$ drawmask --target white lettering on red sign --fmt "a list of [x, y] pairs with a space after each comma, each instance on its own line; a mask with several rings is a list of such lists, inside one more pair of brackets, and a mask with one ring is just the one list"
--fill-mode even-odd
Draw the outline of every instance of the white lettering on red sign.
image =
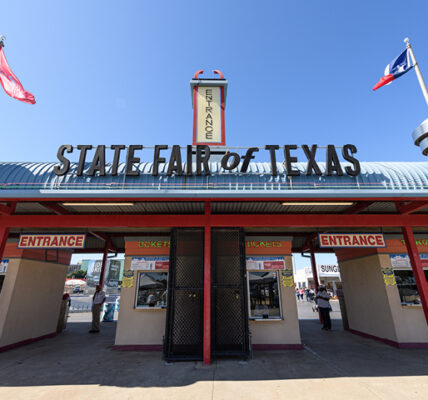
[[385, 239], [383, 234], [377, 233], [371, 234], [319, 234], [320, 247], [334, 247], [341, 248], [339, 247], [358, 248], [382, 248], [386, 247]]
[[19, 238], [18, 248], [84, 248], [85, 244], [86, 234], [21, 234]]

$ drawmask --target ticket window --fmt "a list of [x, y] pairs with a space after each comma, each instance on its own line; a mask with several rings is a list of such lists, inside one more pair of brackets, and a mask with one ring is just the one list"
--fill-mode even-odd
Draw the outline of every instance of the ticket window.
[[[417, 305], [421, 304], [420, 298], [413, 272], [411, 269], [394, 269], [394, 273], [395, 279], [400, 297], [401, 303], [404, 305]], [[426, 279], [428, 283], [428, 268], [424, 268], [425, 279]]]
[[135, 308], [140, 309], [161, 309], [167, 307], [168, 271], [144, 271], [138, 272], [137, 279], [135, 303]]
[[248, 281], [249, 311], [249, 318], [254, 320], [259, 319], [282, 319], [281, 297], [278, 271], [265, 270], [259, 271], [247, 271]]

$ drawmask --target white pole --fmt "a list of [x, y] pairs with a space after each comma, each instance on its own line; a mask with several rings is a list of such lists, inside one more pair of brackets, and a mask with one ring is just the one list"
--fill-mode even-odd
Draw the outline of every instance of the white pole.
[[414, 55], [413, 50], [409, 42], [409, 38], [405, 38], [404, 41], [406, 43], [406, 47], [409, 51], [416, 74], [423, 94], [426, 102], [428, 106], [428, 91], [421, 72], [417, 62]]

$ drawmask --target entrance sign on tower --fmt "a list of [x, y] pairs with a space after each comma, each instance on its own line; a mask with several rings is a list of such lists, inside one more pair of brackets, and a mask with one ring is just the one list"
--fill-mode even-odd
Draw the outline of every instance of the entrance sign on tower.
[[203, 144], [208, 145], [225, 145], [225, 123], [224, 116], [227, 82], [224, 78], [222, 73], [218, 70], [213, 70], [214, 73], [219, 75], [221, 79], [199, 79], [198, 76], [204, 72], [200, 70], [195, 73], [194, 78], [190, 81], [193, 110], [193, 145]]

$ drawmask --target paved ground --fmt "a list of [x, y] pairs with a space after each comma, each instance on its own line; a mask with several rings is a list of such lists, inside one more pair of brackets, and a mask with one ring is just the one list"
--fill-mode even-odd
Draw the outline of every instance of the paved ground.
[[300, 315], [307, 316], [300, 321], [305, 350], [297, 351], [254, 352], [254, 359], [247, 362], [231, 359], [222, 359], [207, 367], [192, 362], [165, 364], [158, 352], [123, 352], [111, 350], [116, 323], [102, 323], [102, 333], [95, 335], [88, 333], [90, 314], [72, 314], [66, 332], [59, 336], [0, 354], [0, 399], [68, 399], [156, 399], [235, 399], [256, 400], [287, 399], [352, 399], [358, 400], [385, 399], [428, 399], [428, 350], [395, 349], [387, 345], [353, 335], [341, 330], [341, 320], [333, 320], [333, 332], [321, 331], [317, 320], [308, 316], [314, 316], [308, 303], [299, 305]]

